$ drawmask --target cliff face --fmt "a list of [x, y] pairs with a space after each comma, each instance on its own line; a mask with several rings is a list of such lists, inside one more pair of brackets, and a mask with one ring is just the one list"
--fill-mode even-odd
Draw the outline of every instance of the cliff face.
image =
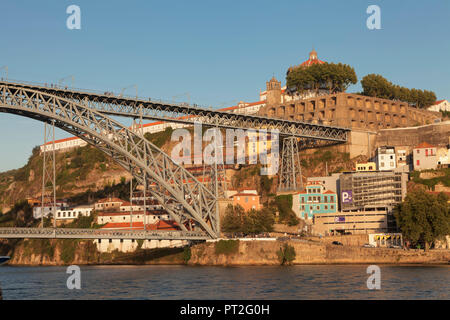
[[88, 240], [83, 241], [75, 240], [24, 240], [9, 246], [3, 245], [0, 249], [7, 248], [0, 253], [11, 256], [11, 260], [7, 263], [10, 265], [47, 266], [74, 265], [94, 265], [117, 264], [184, 264], [182, 253], [183, 248], [169, 248], [145, 250], [137, 250], [131, 253], [123, 253], [116, 251], [108, 253], [100, 253], [93, 242]]
[[347, 264], [370, 263], [387, 264], [416, 263], [420, 264], [425, 263], [431, 263], [448, 264], [450, 261], [450, 250], [432, 250], [427, 252], [421, 251], [407, 251], [399, 249], [373, 248], [365, 248], [354, 246], [339, 246], [322, 243], [313, 243], [295, 241], [284, 242], [276, 241], [240, 241], [237, 252], [226, 254], [217, 254], [216, 243], [211, 242], [192, 247], [192, 256], [188, 264], [197, 265], [227, 265], [231, 266], [248, 265], [280, 265], [277, 252], [286, 243], [295, 249], [296, 255], [293, 264], [336, 264], [340, 263]]

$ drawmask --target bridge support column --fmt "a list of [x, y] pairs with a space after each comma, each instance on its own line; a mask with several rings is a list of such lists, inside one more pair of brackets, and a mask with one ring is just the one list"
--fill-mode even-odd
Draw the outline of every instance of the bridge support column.
[[[55, 141], [55, 124], [54, 119], [50, 125], [46, 123], [44, 125], [44, 140], [43, 163], [42, 179], [41, 210], [41, 227], [44, 228], [44, 209], [46, 205], [52, 205], [52, 211], [50, 216], [53, 216], [53, 225], [56, 229], [56, 217], [57, 213], [56, 206], [56, 168]], [[46, 193], [49, 189], [49, 195], [46, 199]]]
[[300, 191], [303, 187], [303, 183], [301, 171], [301, 167], [299, 155], [299, 151], [298, 138], [294, 137], [283, 138], [283, 142], [281, 158], [281, 166], [280, 170], [279, 179], [278, 192], [283, 192]]

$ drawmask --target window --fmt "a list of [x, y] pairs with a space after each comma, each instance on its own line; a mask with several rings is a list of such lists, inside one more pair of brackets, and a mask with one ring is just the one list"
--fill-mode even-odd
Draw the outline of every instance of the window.
[[420, 149], [417, 149], [417, 154], [421, 153], [420, 152]]
[[330, 196], [330, 202], [334, 202], [334, 196]]
[[317, 206], [316, 209], [319, 210], [320, 210], [320, 206]]
[[425, 156], [428, 156], [428, 149], [425, 149]]
[[326, 196], [324, 196], [324, 202], [327, 203], [328, 201], [328, 197]]
[[380, 166], [383, 167], [385, 166], [384, 162], [381, 162]]
[[416, 163], [417, 166], [420, 166], [420, 160], [417, 160]]
[[303, 196], [301, 199], [301, 203], [305, 203], [305, 198]]
[[390, 159], [393, 159], [393, 156], [391, 154]]
[[332, 205], [331, 204], [330, 209], [334, 210], [334, 205]]
[[390, 162], [390, 166], [393, 167], [394, 165], [394, 163], [392, 162]]
[[245, 197], [245, 202], [248, 203], [248, 197]]
[[112, 239], [109, 239], [109, 243], [112, 243]]
[[326, 204], [324, 207], [325, 210], [328, 210], [328, 206]]

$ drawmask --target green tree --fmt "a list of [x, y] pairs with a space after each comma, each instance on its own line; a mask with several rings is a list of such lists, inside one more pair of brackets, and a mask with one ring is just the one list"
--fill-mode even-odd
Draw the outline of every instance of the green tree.
[[245, 213], [244, 210], [241, 206], [237, 205], [237, 206], [228, 205], [226, 210], [225, 215], [222, 221], [222, 230], [225, 232], [242, 232], [248, 234], [256, 234], [264, 232], [269, 232], [273, 231], [274, 220], [274, 216], [272, 211], [268, 208], [264, 208], [260, 210], [256, 210], [252, 209]]
[[395, 209], [395, 215], [397, 223], [405, 239], [411, 241], [414, 245], [421, 242], [425, 244], [426, 251], [434, 241], [443, 238], [450, 233], [450, 215], [449, 211], [448, 198], [443, 194], [437, 196], [428, 193], [421, 189], [410, 192], [406, 197], [404, 202], [398, 205]]
[[278, 258], [280, 262], [281, 265], [288, 265], [292, 263], [295, 259], [296, 255], [295, 248], [285, 243], [283, 247], [280, 247], [279, 251], [277, 251]]
[[299, 93], [302, 93], [308, 90], [317, 91], [321, 89], [329, 90], [329, 93], [343, 92], [348, 88], [350, 84], [357, 84], [357, 77], [353, 67], [340, 63], [336, 64], [332, 63], [326, 63], [324, 64], [317, 64], [310, 66], [300, 66], [288, 70], [286, 80], [288, 88], [293, 89]]
[[364, 95], [387, 99], [403, 101], [420, 108], [424, 108], [435, 103], [436, 99], [435, 93], [431, 91], [415, 89], [410, 89], [393, 84], [379, 74], [369, 74], [362, 78], [361, 83], [363, 90], [362, 94]]

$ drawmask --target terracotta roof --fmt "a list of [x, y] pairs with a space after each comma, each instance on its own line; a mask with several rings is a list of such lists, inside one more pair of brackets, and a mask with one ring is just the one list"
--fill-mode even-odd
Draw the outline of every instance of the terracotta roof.
[[[77, 139], [81, 140], [80, 138], [76, 137], [68, 137], [70, 138], [65, 138], [57, 140], [54, 141], [55, 145], [56, 143], [60, 143], [73, 140], [77, 140]], [[50, 141], [45, 144], [46, 145], [48, 145], [53, 143], [53, 141]]]
[[117, 198], [105, 198], [98, 200], [97, 203], [102, 203], [113, 202], [117, 202], [124, 203], [125, 201], [121, 199]]
[[318, 59], [309, 59], [300, 64], [300, 66], [308, 66], [316, 64], [324, 64], [325, 62]]
[[325, 194], [336, 194], [336, 193], [330, 190], [328, 190], [323, 193]]
[[434, 103], [436, 105], [437, 105], [447, 100], [444, 99], [443, 100], [439, 100]]
[[260, 196], [256, 193], [238, 193], [236, 194], [235, 194], [231, 197], [240, 196]]
[[430, 148], [434, 148], [436, 147], [426, 142], [424, 142], [415, 147], [415, 149]]

